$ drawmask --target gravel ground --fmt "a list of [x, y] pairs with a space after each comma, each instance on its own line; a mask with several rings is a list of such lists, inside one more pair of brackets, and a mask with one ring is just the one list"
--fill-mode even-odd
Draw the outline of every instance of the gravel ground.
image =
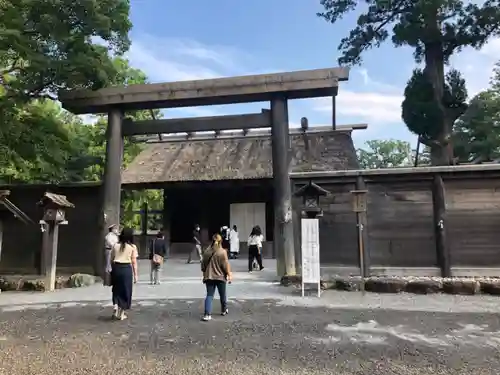
[[427, 374], [497, 374], [500, 367], [500, 321], [497, 315], [482, 313], [438, 313], [409, 311], [344, 309], [316, 306], [286, 306], [275, 300], [232, 301], [229, 317], [214, 316], [214, 320], [207, 323], [199, 322], [202, 300], [179, 300], [137, 301], [127, 321], [114, 322], [109, 319], [110, 308], [95, 302], [65, 307], [1, 311], [0, 336], [0, 374], [18, 375], [73, 374], [239, 374], [355, 374], [359, 375], [396, 374], [400, 375]]

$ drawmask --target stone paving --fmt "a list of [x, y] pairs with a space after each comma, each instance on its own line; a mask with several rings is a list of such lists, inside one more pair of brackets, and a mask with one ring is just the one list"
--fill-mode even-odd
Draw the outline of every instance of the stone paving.
[[[141, 278], [134, 291], [135, 302], [127, 321], [114, 323], [110, 319], [110, 289], [101, 285], [49, 293], [0, 293], [0, 374], [18, 375], [71, 374], [268, 374], [396, 374], [400, 375], [429, 374], [498, 374], [500, 338], [499, 298], [481, 296], [460, 297], [448, 296], [382, 295], [326, 291], [319, 300], [316, 296], [301, 298], [296, 289], [277, 286], [275, 271], [269, 260], [265, 271], [246, 274], [244, 261], [233, 261], [235, 282], [230, 286], [230, 314], [224, 317], [216, 315], [210, 323], [200, 322], [204, 290], [197, 264], [187, 265], [175, 260], [166, 265], [163, 283], [158, 286], [149, 286], [147, 264], [143, 262], [140, 267]], [[216, 300], [215, 313], [220, 308]]]

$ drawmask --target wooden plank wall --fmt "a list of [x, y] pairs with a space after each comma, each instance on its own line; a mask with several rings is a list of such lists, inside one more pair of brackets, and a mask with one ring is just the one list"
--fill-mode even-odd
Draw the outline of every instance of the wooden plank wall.
[[[98, 253], [103, 253], [101, 233], [98, 225], [100, 213], [100, 187], [79, 187], [63, 188], [36, 186], [24, 186], [11, 189], [10, 200], [31, 218], [36, 224], [43, 217], [43, 209], [35, 205], [46, 191], [66, 195], [69, 201], [75, 204], [75, 208], [67, 210], [68, 225], [60, 225], [59, 236], [57, 266], [61, 269], [67, 269], [69, 273], [75, 271], [92, 272]], [[11, 215], [4, 221], [4, 233], [2, 251], [0, 262], [0, 272], [16, 272], [30, 274], [36, 273], [40, 266], [41, 246], [42, 235], [39, 225], [25, 225]]]
[[[354, 184], [337, 184], [326, 187], [332, 194], [328, 197], [322, 198], [320, 203], [324, 213], [319, 222], [320, 228], [320, 244], [321, 250], [320, 259], [321, 263], [327, 264], [350, 265], [354, 266], [358, 264], [359, 258], [357, 248], [356, 216], [352, 210], [351, 197], [350, 191], [354, 189]], [[297, 231], [300, 237], [300, 226], [298, 226]], [[297, 199], [296, 204], [301, 204]], [[300, 244], [300, 238], [296, 243]]]
[[[369, 261], [371, 267], [397, 267], [404, 268], [417, 267], [421, 268], [439, 267], [436, 247], [432, 199], [432, 183], [429, 179], [419, 180], [404, 178], [373, 178], [367, 182], [367, 208], [368, 220], [367, 225]], [[494, 177], [444, 176], [446, 204], [445, 228], [451, 267], [500, 267], [500, 179]], [[325, 265], [346, 266], [358, 266], [359, 259], [355, 215], [352, 211], [351, 195], [350, 191], [354, 189], [354, 184], [350, 182], [322, 182], [318, 180], [317, 184], [331, 192], [331, 197], [322, 198], [321, 205], [325, 214], [320, 219], [320, 233], [321, 263]], [[297, 253], [300, 257], [300, 224], [296, 224], [296, 243], [299, 247]], [[295, 199], [293, 208], [299, 217], [301, 202]]]
[[437, 260], [434, 242], [432, 196], [429, 182], [413, 182], [399, 182], [377, 183], [368, 184], [368, 204], [367, 208], [368, 220], [367, 228], [368, 234], [368, 246], [371, 266], [410, 267], [420, 267], [437, 266]]
[[450, 250], [451, 266], [464, 266], [491, 267], [495, 265], [500, 265], [500, 180], [493, 180], [481, 179], [479, 180], [457, 180], [445, 181], [446, 191], [447, 219], [447, 234]]

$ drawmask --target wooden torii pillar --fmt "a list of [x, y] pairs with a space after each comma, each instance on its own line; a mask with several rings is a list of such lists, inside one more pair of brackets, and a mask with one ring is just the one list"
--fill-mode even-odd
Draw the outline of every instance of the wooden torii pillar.
[[[103, 222], [101, 227], [102, 233], [101, 237], [104, 239], [106, 229], [113, 224], [119, 225], [120, 221], [121, 191], [121, 171], [123, 156], [123, 138], [122, 133], [123, 111], [119, 108], [114, 108], [108, 111], [108, 124], [106, 134], [106, 152], [103, 182], [102, 202], [103, 212]], [[97, 249], [103, 251], [97, 251], [97, 257], [95, 261], [94, 273], [101, 276], [104, 274], [105, 254], [104, 249]]]
[[288, 110], [287, 98], [282, 95], [276, 95], [271, 101], [272, 133], [271, 132], [272, 146], [273, 174], [274, 196], [274, 240], [273, 245], [277, 260], [277, 272], [279, 276], [292, 276], [296, 274], [294, 242], [292, 215], [292, 202], [291, 181], [289, 175], [290, 169], [291, 155], [289, 133]]

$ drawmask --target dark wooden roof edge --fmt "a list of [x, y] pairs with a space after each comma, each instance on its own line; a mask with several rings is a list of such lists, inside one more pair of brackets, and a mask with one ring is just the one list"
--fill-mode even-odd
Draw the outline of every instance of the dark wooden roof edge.
[[466, 164], [468, 165], [446, 166], [406, 167], [396, 168], [367, 169], [351, 170], [322, 171], [314, 172], [291, 172], [289, 177], [297, 179], [310, 179], [328, 177], [348, 177], [367, 176], [400, 175], [423, 174], [452, 173], [483, 172], [482, 171], [500, 171], [500, 164]]
[[38, 205], [43, 206], [49, 203], [55, 204], [56, 205], [60, 207], [69, 208], [75, 208], [74, 204], [68, 201], [66, 196], [65, 195], [57, 194], [49, 192], [45, 192], [44, 196], [42, 198], [38, 203]]
[[315, 194], [321, 196], [326, 196], [330, 195], [330, 192], [311, 181], [308, 182], [310, 183], [308, 183], [297, 190], [295, 191], [294, 195], [299, 197], [304, 196], [308, 194]]
[[[199, 141], [226, 139], [253, 138], [270, 137], [271, 133], [271, 128], [264, 128], [262, 129], [247, 129], [227, 131], [223, 131], [218, 134], [214, 131], [208, 132], [202, 132], [191, 134], [182, 133], [178, 134], [162, 135], [162, 139], [161, 141], [156, 138], [146, 140], [146, 143], [162, 143], [169, 142], [192, 141], [190, 142]], [[336, 129], [333, 129], [331, 125], [322, 125], [308, 128], [305, 132], [302, 128], [290, 128], [289, 135], [298, 135], [305, 134], [312, 135], [330, 133], [350, 133], [354, 130], [364, 130], [368, 128], [368, 124], [358, 124], [337, 125]]]
[[21, 188], [32, 189], [43, 188], [48, 190], [58, 188], [86, 187], [97, 187], [102, 185], [102, 181], [84, 181], [82, 182], [76, 182], [54, 183], [38, 183], [32, 184], [22, 183], [4, 184], [0, 185], [0, 191], [3, 189], [13, 190], [14, 189]]

